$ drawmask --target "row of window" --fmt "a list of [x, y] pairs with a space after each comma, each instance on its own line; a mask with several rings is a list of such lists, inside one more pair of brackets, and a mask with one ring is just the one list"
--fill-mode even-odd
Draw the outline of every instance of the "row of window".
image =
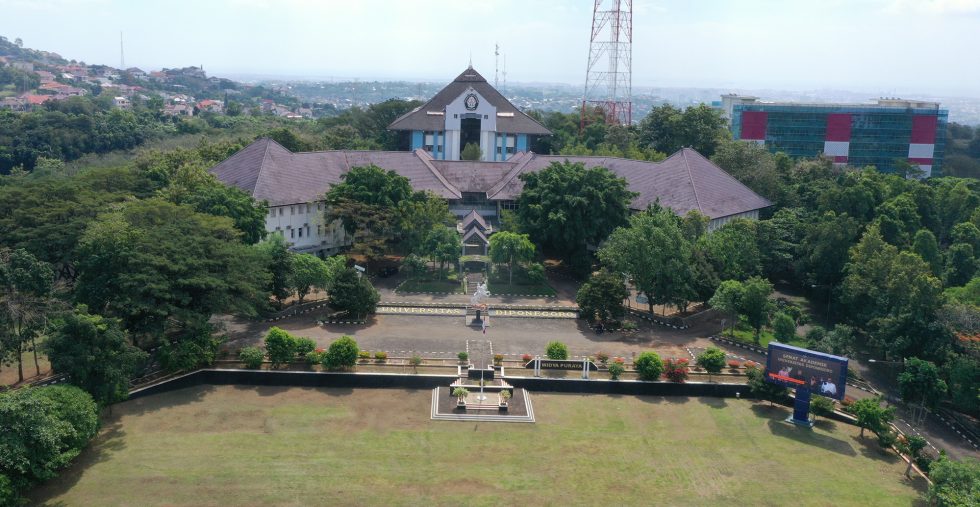
[[[301, 214], [310, 214], [313, 210], [313, 203], [305, 203], [307, 204], [290, 205], [289, 207], [290, 215], [295, 215], [297, 212]], [[278, 209], [278, 216], [284, 216], [285, 205], [281, 207], [273, 207], [269, 209], [269, 216], [272, 217], [276, 216]], [[319, 202], [316, 205], [316, 211], [319, 212], [323, 211], [323, 203]]]
[[[302, 226], [297, 228], [293, 228], [290, 226], [285, 227], [290, 233], [290, 239], [304, 238], [304, 230], [307, 237], [311, 237], [310, 227], [307, 223]], [[332, 226], [330, 227], [325, 227], [322, 225], [317, 225], [316, 236], [322, 236], [326, 233], [332, 234], [336, 234], [336, 228]], [[276, 233], [283, 237], [285, 236], [285, 231], [279, 227], [276, 227], [275, 232]]]

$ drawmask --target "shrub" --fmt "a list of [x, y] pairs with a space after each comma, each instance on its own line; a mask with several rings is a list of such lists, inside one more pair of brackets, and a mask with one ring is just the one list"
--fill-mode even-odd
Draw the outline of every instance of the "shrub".
[[458, 359], [461, 362], [467, 362], [469, 357], [467, 352], [459, 352], [457, 355]]
[[264, 354], [262, 350], [257, 347], [248, 346], [241, 349], [239, 355], [240, 360], [244, 363], [245, 367], [249, 369], [259, 369], [264, 359]]
[[563, 360], [568, 359], [569, 354], [567, 345], [558, 341], [552, 341], [547, 344], [546, 349], [546, 354], [549, 359], [556, 360]]
[[534, 283], [541, 283], [545, 282], [546, 278], [545, 270], [544, 266], [540, 263], [531, 263], [527, 268], [527, 277], [529, 282]]
[[741, 363], [737, 360], [729, 360], [727, 363], [728, 367], [732, 369], [736, 369], [740, 367]]
[[781, 342], [787, 343], [796, 337], [796, 322], [791, 316], [785, 313], [780, 312], [775, 315], [772, 326], [774, 337]]
[[421, 356], [417, 354], [413, 354], [409, 360], [409, 364], [413, 366], [413, 368], [416, 368], [422, 364], [423, 360]]
[[526, 362], [525, 363], [529, 362], [534, 358], [529, 354], [523, 354], [522, 357], [522, 361]]
[[621, 357], [616, 357], [613, 359], [613, 363], [615, 363], [621, 365], [625, 365], [625, 358]]
[[294, 359], [297, 351], [297, 339], [287, 332], [277, 327], [273, 326], [269, 331], [265, 338], [265, 347], [273, 367], [277, 367], [284, 363], [288, 363]]
[[609, 359], [609, 355], [607, 353], [603, 352], [599, 352], [596, 354], [596, 358], [602, 365], [606, 365]]
[[505, 389], [500, 392], [500, 396], [503, 401], [506, 402], [512, 397], [511, 392]]
[[810, 406], [811, 410], [815, 416], [827, 417], [833, 414], [835, 406], [834, 400], [826, 397], [817, 395], [812, 397]]
[[465, 398], [469, 393], [469, 392], [466, 388], [462, 387], [457, 387], [452, 390], [452, 395], [458, 398]]
[[897, 439], [895, 432], [889, 429], [885, 429], [877, 434], [877, 438], [879, 446], [884, 449], [890, 448], [896, 443]]
[[664, 376], [669, 380], [673, 382], [682, 383], [686, 381], [688, 377], [688, 373], [687, 360], [683, 359], [670, 358], [665, 361], [664, 366]]
[[309, 352], [304, 356], [308, 364], [313, 365], [322, 364], [327, 353], [322, 349], [316, 349], [316, 350]]
[[622, 363], [615, 362], [608, 364], [608, 371], [612, 380], [618, 380], [620, 376], [624, 373], [625, 369]]
[[376, 351], [374, 354], [374, 358], [376, 362], [381, 363], [382, 363], [386, 362], [388, 358], [388, 354], [386, 352], [382, 351]]
[[493, 356], [493, 360], [494, 364], [498, 366], [502, 364], [504, 357], [502, 354], [496, 354]]
[[743, 367], [748, 370], [749, 369], [753, 369], [758, 367], [758, 365], [755, 361], [748, 360], [743, 363]]
[[624, 331], [635, 331], [639, 328], [636, 322], [631, 320], [624, 320], [621, 325], [621, 329]]
[[657, 380], [663, 372], [664, 368], [663, 364], [659, 356], [655, 352], [649, 351], [641, 353], [636, 359], [634, 363], [636, 369], [641, 379], [650, 381]]
[[725, 355], [723, 351], [715, 347], [710, 347], [697, 357], [696, 364], [709, 373], [709, 382], [711, 379], [711, 374], [719, 373], [725, 364]]
[[296, 348], [297, 354], [301, 356], [305, 356], [310, 353], [316, 350], [316, 341], [309, 338], [302, 337], [296, 339]]
[[358, 357], [359, 349], [355, 340], [349, 336], [345, 335], [333, 342], [330, 346], [324, 358], [324, 366], [330, 369], [336, 369], [349, 368], [354, 366]]
[[368, 361], [371, 357], [371, 353], [368, 351], [362, 350], [358, 352], [358, 359], [364, 362]]

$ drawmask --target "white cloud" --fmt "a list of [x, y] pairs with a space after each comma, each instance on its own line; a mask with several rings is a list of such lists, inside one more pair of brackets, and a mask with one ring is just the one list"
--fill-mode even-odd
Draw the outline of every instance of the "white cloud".
[[941, 15], [974, 14], [980, 13], [980, 0], [888, 0], [884, 2], [882, 10], [890, 14], [900, 15], [905, 14], [924, 14]]

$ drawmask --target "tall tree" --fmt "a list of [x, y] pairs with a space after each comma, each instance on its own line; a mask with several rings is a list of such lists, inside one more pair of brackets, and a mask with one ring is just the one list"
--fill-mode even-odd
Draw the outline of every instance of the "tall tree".
[[292, 261], [293, 253], [289, 251], [287, 242], [283, 237], [277, 234], [272, 234], [254, 247], [266, 271], [270, 274], [265, 286], [265, 292], [273, 297], [281, 307], [283, 301], [293, 292], [291, 283], [294, 265]]
[[915, 233], [912, 246], [912, 251], [920, 256], [928, 264], [933, 275], [939, 277], [942, 273], [942, 258], [936, 238], [928, 229], [920, 229]]
[[235, 229], [230, 219], [201, 214], [186, 206], [179, 206], [156, 198], [129, 203], [120, 210], [103, 215], [88, 228], [79, 247], [79, 276], [75, 292], [77, 300], [96, 312], [121, 319], [134, 339], [163, 337], [168, 331], [206, 322], [215, 312], [231, 312], [253, 316], [264, 303], [264, 288], [268, 282], [268, 274], [257, 252], [239, 242], [241, 233]]
[[733, 334], [738, 318], [739, 310], [741, 307], [741, 300], [744, 292], [744, 288], [742, 283], [736, 280], [725, 280], [719, 285], [714, 294], [708, 302], [711, 307], [729, 315], [729, 320], [731, 324], [731, 330]]
[[499, 232], [489, 237], [490, 247], [489, 253], [492, 262], [499, 264], [507, 264], [509, 273], [508, 285], [513, 283], [513, 269], [515, 264], [528, 262], [534, 258], [535, 250], [535, 246], [530, 240], [528, 235], [510, 232]]
[[436, 225], [451, 226], [455, 223], [455, 218], [449, 210], [446, 200], [429, 192], [417, 192], [409, 199], [403, 200], [398, 204], [397, 211], [401, 243], [404, 252], [422, 255], [425, 237]]
[[295, 254], [292, 258], [291, 281], [290, 285], [294, 288], [301, 304], [311, 290], [315, 288], [327, 291], [333, 279], [339, 271], [345, 268], [346, 258], [339, 256], [330, 257], [324, 260], [309, 254]]
[[744, 280], [749, 277], [760, 273], [761, 259], [757, 237], [757, 224], [753, 221], [742, 219], [736, 219], [727, 223], [711, 234], [704, 236], [701, 240], [719, 278]]
[[754, 330], [754, 338], [757, 344], [759, 341], [759, 336], [762, 327], [768, 320], [769, 313], [772, 307], [772, 303], [770, 297], [773, 291], [773, 286], [769, 281], [760, 277], [752, 277], [745, 281], [743, 285], [743, 290], [739, 305], [741, 313], [746, 316], [747, 320]]
[[130, 345], [118, 321], [88, 314], [85, 307], [81, 307], [74, 312], [65, 316], [44, 344], [44, 349], [55, 372], [67, 374], [69, 381], [88, 392], [102, 406], [127, 399], [131, 380], [137, 368], [147, 357], [145, 353]]
[[452, 263], [459, 258], [462, 252], [462, 245], [460, 236], [455, 230], [442, 225], [435, 225], [426, 236], [423, 243], [426, 252], [432, 260], [440, 262], [440, 272], [442, 272], [443, 267], [447, 262]]
[[690, 147], [707, 157], [712, 157], [720, 139], [726, 138], [725, 121], [718, 110], [704, 104], [689, 107], [682, 111], [668, 104], [666, 104], [652, 109], [639, 126], [641, 142], [663, 153], [671, 154], [685, 147]]
[[354, 318], [362, 318], [374, 312], [377, 304], [380, 299], [380, 295], [367, 278], [362, 276], [352, 268], [346, 268], [338, 273], [335, 279], [330, 292], [331, 304], [335, 309], [347, 311]]
[[599, 245], [617, 227], [625, 225], [628, 220], [630, 203], [637, 194], [629, 191], [625, 180], [616, 176], [607, 169], [599, 167], [586, 169], [582, 163], [555, 162], [539, 172], [525, 172], [520, 177], [524, 183], [524, 188], [518, 200], [518, 217], [523, 231], [529, 234], [531, 240], [545, 251], [554, 253], [582, 270], [588, 266], [586, 251], [587, 245]]
[[401, 202], [413, 196], [409, 180], [393, 171], [386, 171], [374, 165], [355, 167], [341, 177], [344, 181], [331, 187], [326, 194], [325, 199], [327, 203], [325, 218], [327, 223], [332, 223], [338, 220], [342, 222], [346, 232], [353, 238], [352, 253], [366, 256], [369, 260], [380, 257], [390, 251], [398, 235], [398, 221], [396, 217], [396, 210]]
[[623, 302], [629, 295], [621, 276], [602, 269], [591, 276], [579, 289], [576, 296], [576, 302], [579, 306], [581, 314], [590, 322], [597, 320], [601, 322], [618, 322], [625, 314]]
[[691, 246], [682, 232], [679, 218], [668, 209], [658, 208], [630, 216], [629, 227], [616, 228], [598, 253], [600, 260], [616, 272], [629, 274], [638, 289], [648, 296], [649, 309], [652, 314], [654, 304], [682, 306], [690, 295], [691, 274], [690, 270]]
[[0, 250], [0, 336], [1, 346], [14, 356], [18, 365], [18, 379], [23, 382], [23, 354], [26, 348], [33, 351], [37, 375], [40, 374], [37, 356], [36, 335], [40, 333], [57, 306], [51, 294], [54, 276], [53, 271], [47, 263], [38, 260], [26, 250]]

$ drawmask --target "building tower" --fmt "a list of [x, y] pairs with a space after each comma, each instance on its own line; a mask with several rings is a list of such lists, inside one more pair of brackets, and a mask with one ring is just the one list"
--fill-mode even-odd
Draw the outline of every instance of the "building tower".
[[120, 70], [125, 70], [124, 50], [123, 45], [123, 33], [121, 30], [120, 35]]
[[582, 106], [582, 128], [584, 128], [587, 106], [592, 105], [603, 109], [608, 123], [631, 125], [632, 117], [631, 88], [632, 24], [632, 0], [594, 0], [593, 20], [591, 30], [586, 82]]

